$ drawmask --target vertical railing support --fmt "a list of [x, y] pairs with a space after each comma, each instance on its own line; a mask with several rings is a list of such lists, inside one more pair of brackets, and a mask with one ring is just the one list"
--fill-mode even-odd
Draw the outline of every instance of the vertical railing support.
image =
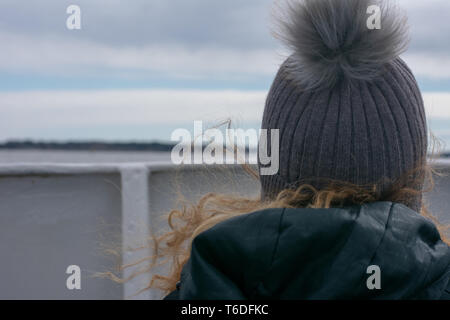
[[[123, 264], [128, 265], [150, 256], [151, 251], [148, 246], [143, 249], [132, 251], [128, 249], [133, 248], [137, 248], [147, 243], [150, 236], [150, 224], [148, 174], [148, 169], [146, 165], [135, 164], [123, 166], [121, 170], [122, 188], [122, 232]], [[148, 285], [151, 277], [148, 272], [136, 277], [124, 283], [123, 289], [125, 299], [155, 299], [156, 297], [154, 292], [147, 290], [137, 295], [135, 294]], [[149, 264], [145, 262], [135, 267], [126, 268], [123, 272], [123, 277], [126, 278], [130, 276], [138, 270]]]

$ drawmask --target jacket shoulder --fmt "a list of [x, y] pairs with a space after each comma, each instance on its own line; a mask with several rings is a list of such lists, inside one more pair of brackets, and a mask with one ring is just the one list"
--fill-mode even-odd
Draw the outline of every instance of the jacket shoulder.
[[273, 253], [279, 233], [279, 225], [285, 209], [267, 209], [231, 218], [214, 226], [195, 237], [192, 243], [190, 259], [183, 269], [180, 295], [180, 299], [245, 299], [249, 297], [261, 278], [270, 266]]
[[[201, 233], [193, 240], [192, 249], [202, 253], [202, 256], [211, 255], [224, 266], [229, 266], [234, 270], [243, 268], [236, 268], [236, 263], [241, 266], [243, 261], [246, 261], [246, 267], [251, 267], [253, 260], [257, 257], [267, 257], [274, 249], [275, 243], [280, 233], [280, 226], [285, 209], [267, 209], [230, 218], [216, 225]], [[258, 269], [261, 269], [261, 261], [257, 261]]]

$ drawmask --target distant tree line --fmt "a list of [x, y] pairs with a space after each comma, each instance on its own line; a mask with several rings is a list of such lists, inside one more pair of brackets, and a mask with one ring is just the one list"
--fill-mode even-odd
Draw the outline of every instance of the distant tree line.
[[[0, 149], [17, 150], [53, 150], [96, 151], [149, 151], [170, 152], [176, 144], [168, 142], [167, 143], [153, 142], [100, 142], [96, 141], [88, 142], [49, 142], [27, 141], [8, 141], [4, 143], [0, 143]], [[443, 152], [440, 157], [446, 158], [450, 158], [450, 152]], [[245, 151], [249, 151], [247, 147]]]
[[148, 142], [95, 142], [97, 141], [89, 142], [47, 142], [25, 141], [10, 141], [0, 144], [0, 149], [19, 150], [29, 150], [33, 149], [38, 150], [66, 150], [89, 151], [153, 151], [170, 152], [175, 145], [170, 143]]

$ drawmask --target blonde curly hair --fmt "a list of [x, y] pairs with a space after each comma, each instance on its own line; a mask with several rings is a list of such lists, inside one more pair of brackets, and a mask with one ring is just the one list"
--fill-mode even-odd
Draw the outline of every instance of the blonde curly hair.
[[[416, 172], [409, 174], [393, 183], [392, 192], [382, 195], [377, 192], [377, 186], [358, 186], [335, 181], [329, 183], [328, 187], [322, 190], [316, 190], [312, 185], [304, 184], [294, 190], [288, 189], [281, 191], [275, 199], [268, 201], [261, 201], [260, 197], [250, 198], [223, 194], [209, 193], [201, 197], [198, 202], [193, 203], [180, 196], [177, 202], [176, 208], [164, 215], [167, 219], [169, 230], [154, 234], [145, 248], [152, 250], [152, 255], [141, 259], [133, 263], [120, 266], [119, 271], [134, 267], [144, 266], [124, 279], [110, 272], [100, 274], [122, 283], [148, 272], [153, 272], [158, 267], [165, 266], [166, 274], [153, 273], [149, 283], [141, 290], [137, 294], [149, 289], [160, 289], [164, 295], [175, 290], [183, 267], [189, 259], [192, 241], [197, 235], [219, 223], [233, 217], [269, 208], [320, 208], [341, 207], [349, 205], [359, 205], [379, 201], [388, 201], [408, 205], [410, 199], [421, 195], [432, 190], [434, 185], [433, 176], [437, 172], [427, 165], [417, 170], [420, 174]], [[423, 204], [420, 214], [432, 220], [436, 225], [444, 242], [450, 244], [447, 234], [449, 227], [440, 225]], [[418, 189], [413, 182], [404, 179], [418, 179], [421, 186], [426, 182], [427, 187]], [[244, 168], [253, 178], [258, 178], [258, 174], [245, 164]]]

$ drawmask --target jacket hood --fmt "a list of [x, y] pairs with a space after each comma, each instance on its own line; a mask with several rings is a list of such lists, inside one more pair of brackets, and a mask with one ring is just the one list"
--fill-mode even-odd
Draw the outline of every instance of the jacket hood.
[[[392, 299], [439, 299], [448, 294], [450, 271], [450, 247], [442, 242], [434, 223], [403, 205], [386, 202], [378, 202], [370, 204], [343, 208], [319, 209], [268, 209], [232, 218], [223, 222], [200, 234], [194, 239], [190, 258], [182, 272], [179, 295], [181, 299]], [[368, 289], [367, 282], [373, 271], [368, 273], [368, 266], [379, 266], [380, 289]]]

